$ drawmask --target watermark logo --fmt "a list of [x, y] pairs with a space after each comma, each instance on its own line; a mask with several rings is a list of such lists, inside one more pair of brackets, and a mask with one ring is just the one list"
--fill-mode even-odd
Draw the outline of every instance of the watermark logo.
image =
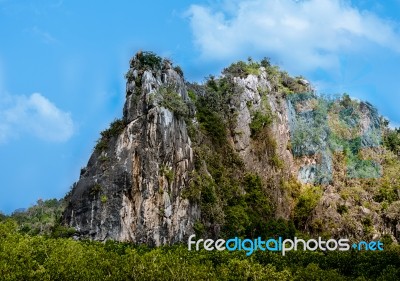
[[245, 251], [248, 257], [258, 250], [263, 251], [280, 252], [284, 257], [287, 252], [300, 250], [307, 251], [315, 251], [319, 250], [324, 251], [348, 251], [352, 249], [356, 250], [377, 251], [383, 251], [383, 243], [380, 241], [369, 241], [371, 242], [362, 241], [351, 244], [350, 239], [333, 239], [325, 240], [321, 238], [305, 240], [294, 237], [294, 239], [284, 239], [280, 236], [278, 239], [272, 238], [264, 241], [260, 236], [256, 239], [243, 239], [236, 237], [227, 240], [221, 239], [216, 240], [210, 239], [201, 239], [195, 240], [196, 235], [190, 235], [188, 242], [188, 251], [194, 250], [198, 251], [204, 249], [207, 251], [214, 251], [212, 250], [222, 251], [226, 250], [231, 251]]

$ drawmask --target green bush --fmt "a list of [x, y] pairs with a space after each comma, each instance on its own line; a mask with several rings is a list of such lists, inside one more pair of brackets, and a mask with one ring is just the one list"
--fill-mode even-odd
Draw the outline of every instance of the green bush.
[[132, 70], [130, 68], [126, 74], [125, 73], [125, 78], [126, 78], [128, 82], [130, 82], [134, 80], [134, 75]]
[[95, 195], [101, 192], [103, 189], [101, 185], [97, 183], [95, 183], [90, 189], [90, 193], [91, 195]]
[[177, 65], [178, 66], [174, 66], [173, 68], [183, 79], [184, 75], [183, 71], [181, 67]]
[[175, 175], [173, 169], [165, 165], [161, 165], [160, 168], [160, 175], [164, 176], [166, 177], [169, 184], [171, 184], [173, 182]]
[[141, 67], [145, 69], [156, 70], [161, 69], [162, 58], [154, 53], [153, 52], [145, 51], [143, 52], [141, 52], [137, 53], [136, 57], [139, 62]]
[[168, 109], [178, 117], [188, 117], [189, 113], [189, 109], [188, 106], [182, 98], [176, 91], [174, 85], [166, 85], [168, 86], [163, 86], [158, 89], [157, 93], [155, 93], [155, 98], [159, 105], [163, 107]]
[[32, 236], [18, 233], [16, 223], [11, 220], [0, 222], [0, 271], [2, 280], [159, 280], [337, 280], [400, 280], [400, 247], [396, 245], [385, 247], [384, 251], [371, 251], [325, 252], [317, 251], [313, 252], [293, 251], [289, 252], [283, 257], [281, 253], [256, 251], [249, 257], [244, 251], [229, 252], [225, 251], [189, 251], [186, 244], [153, 248], [108, 240], [104, 242], [84, 241], [75, 241], [69, 238], [54, 238], [42, 236]]
[[18, 223], [20, 232], [28, 234], [37, 234], [50, 235], [52, 232], [54, 227], [58, 224], [65, 207], [65, 202], [61, 200], [54, 199], [44, 200], [39, 199], [36, 205], [33, 206], [24, 211], [20, 211], [12, 213], [10, 217]]
[[399, 128], [392, 130], [393, 129], [389, 129], [385, 132], [383, 140], [383, 143], [386, 148], [394, 153], [395, 155], [400, 156], [400, 128]]
[[245, 175], [243, 180], [244, 188], [246, 192], [245, 197], [246, 207], [247, 205], [246, 212], [249, 217], [249, 225], [246, 232], [247, 236], [249, 237], [266, 236], [265, 228], [269, 220], [273, 214], [273, 207], [269, 198], [265, 190], [261, 179], [258, 175], [249, 173]]
[[345, 205], [338, 205], [337, 208], [337, 212], [342, 215], [343, 214], [347, 213], [348, 211], [348, 207]]
[[301, 194], [297, 201], [294, 211], [294, 221], [297, 228], [303, 230], [305, 229], [307, 220], [310, 216], [312, 212], [317, 205], [322, 195], [322, 191], [321, 187], [317, 186], [308, 186]]
[[272, 114], [269, 112], [265, 114], [259, 111], [257, 111], [253, 114], [251, 122], [249, 125], [251, 132], [251, 136], [254, 137], [262, 130], [272, 124], [273, 118], [272, 119]]
[[117, 136], [122, 133], [126, 126], [125, 122], [121, 119], [115, 119], [112, 123], [111, 121], [109, 128], [101, 132], [101, 137], [97, 142], [95, 148], [96, 151], [100, 152], [105, 150], [108, 148], [108, 144], [110, 139]]
[[201, 107], [197, 109], [197, 114], [196, 116], [201, 128], [214, 140], [217, 145], [220, 145], [226, 142], [226, 128], [222, 118], [214, 112], [206, 108], [202, 107]]
[[259, 69], [261, 65], [259, 63], [255, 62], [250, 58], [249, 58], [247, 63], [242, 61], [238, 61], [238, 62], [232, 64], [228, 67], [223, 70], [223, 74], [228, 74], [237, 77], [245, 78], [249, 75], [254, 75], [258, 76], [260, 74], [260, 70]]

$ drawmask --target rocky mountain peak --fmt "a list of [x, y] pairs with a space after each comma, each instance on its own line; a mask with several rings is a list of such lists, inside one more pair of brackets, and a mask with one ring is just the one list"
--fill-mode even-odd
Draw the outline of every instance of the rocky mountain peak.
[[225, 69], [219, 77], [210, 76], [203, 85], [185, 82], [181, 68], [151, 52], [138, 52], [132, 59], [127, 73], [126, 96], [122, 119], [116, 120], [104, 131], [78, 181], [66, 199], [69, 203], [64, 213], [64, 223], [76, 229], [79, 236], [100, 240], [111, 239], [153, 245], [169, 244], [186, 240], [193, 232], [202, 237], [262, 236], [277, 235], [274, 231], [278, 229], [288, 235], [294, 235], [294, 229], [317, 235], [329, 233], [333, 237], [343, 236], [361, 239], [381, 237], [384, 233], [398, 240], [400, 225], [394, 213], [398, 212], [400, 197], [393, 184], [393, 176], [400, 174], [400, 161], [396, 155], [382, 147], [382, 119], [373, 106], [368, 103], [351, 99], [347, 94], [333, 98], [316, 95], [309, 81], [302, 77], [292, 77], [265, 59], [260, 62], [251, 60], [234, 63]]
[[182, 75], [172, 65], [168, 60], [164, 60], [152, 53], [140, 52], [130, 61], [130, 68], [127, 74], [126, 100], [122, 120], [114, 121], [108, 130], [104, 132], [95, 149], [84, 172], [70, 195], [70, 203], [65, 213], [65, 220], [78, 230], [80, 234], [98, 240], [112, 239], [157, 245], [180, 241], [193, 232], [193, 221], [200, 216], [197, 207], [181, 196], [181, 190], [188, 185], [189, 175], [193, 167], [193, 154], [185, 123], [181, 116], [171, 111], [173, 109], [184, 110], [187, 93]]

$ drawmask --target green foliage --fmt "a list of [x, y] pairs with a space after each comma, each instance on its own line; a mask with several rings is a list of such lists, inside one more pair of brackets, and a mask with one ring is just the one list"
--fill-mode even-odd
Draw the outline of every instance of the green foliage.
[[101, 195], [100, 199], [101, 203], [105, 204], [107, 202], [108, 198], [106, 195]]
[[374, 200], [377, 202], [382, 202], [386, 201], [390, 203], [395, 201], [399, 199], [398, 190], [399, 192], [399, 187], [396, 187], [383, 185], [378, 188], [376, 193], [374, 197]]
[[193, 226], [193, 230], [195, 231], [196, 237], [202, 237], [205, 233], [205, 228], [204, 224], [199, 221], [196, 221]]
[[400, 156], [400, 128], [398, 128], [393, 130], [388, 128], [384, 135], [383, 141], [383, 145], [389, 150], [393, 152], [395, 155]]
[[108, 147], [108, 139], [103, 138], [99, 138], [101, 139], [98, 139], [95, 146], [95, 150], [98, 151], [103, 151], [107, 149]]
[[226, 128], [222, 118], [217, 114], [213, 112], [205, 107], [200, 107], [199, 109], [198, 107], [197, 116], [196, 114], [197, 119], [200, 124], [200, 128], [207, 132], [207, 133], [216, 143], [220, 145], [226, 142]]
[[73, 236], [76, 232], [75, 228], [68, 227], [61, 225], [57, 223], [53, 228], [51, 233], [50, 237], [55, 238], [68, 238]]
[[[291, 146], [293, 154], [297, 157], [314, 155], [319, 157], [316, 167], [316, 176], [313, 183], [322, 184], [333, 183], [332, 172], [329, 168], [332, 159], [332, 155], [342, 151], [344, 152], [345, 171], [347, 179], [364, 179], [379, 178], [381, 175], [380, 165], [376, 158], [371, 158], [374, 149], [380, 145], [380, 139], [381, 132], [379, 123], [375, 117], [375, 109], [367, 103], [352, 100], [346, 95], [334, 98], [325, 96], [318, 96], [312, 94], [304, 94], [292, 95], [287, 99], [290, 105], [296, 113], [290, 117], [291, 139]], [[371, 118], [368, 130], [362, 129], [363, 123], [360, 117], [367, 114], [363, 111], [367, 111]], [[370, 149], [369, 156], [364, 157], [364, 153], [366, 149]]]
[[301, 83], [301, 79], [297, 79], [290, 76], [288, 73], [284, 72], [280, 72], [280, 77], [279, 79], [280, 83], [278, 86], [278, 90], [286, 94], [290, 94], [305, 93], [309, 91], [308, 86], [304, 85]]
[[126, 125], [123, 120], [119, 119], [115, 119], [112, 123], [111, 121], [109, 128], [101, 132], [101, 137], [97, 142], [95, 148], [96, 151], [100, 152], [105, 150], [108, 148], [108, 144], [110, 139], [117, 136], [122, 133], [122, 132], [126, 126]]
[[[232, 76], [237, 69], [243, 67], [243, 63], [238, 63], [227, 69], [224, 77], [217, 79], [211, 76], [207, 80], [203, 92], [193, 87], [196, 92], [195, 100], [196, 104], [196, 117], [200, 131], [195, 139], [204, 139], [200, 145], [195, 142], [196, 171], [192, 174], [190, 186], [184, 192], [185, 196], [193, 202], [199, 203], [202, 214], [201, 222], [205, 229], [206, 236], [214, 233], [213, 229], [221, 229], [221, 235], [235, 235], [253, 237], [265, 233], [265, 227], [273, 212], [273, 208], [265, 186], [257, 174], [247, 174], [243, 167], [243, 163], [228, 141], [228, 135], [235, 135], [237, 109], [240, 103], [239, 97], [242, 90], [235, 84]], [[258, 144], [261, 158], [262, 150], [271, 165], [282, 168], [283, 164], [276, 152], [276, 142], [268, 129], [272, 122], [273, 116], [265, 95], [263, 93], [262, 102], [262, 108], [257, 112], [252, 113], [253, 119], [251, 124], [253, 136], [259, 140]], [[249, 61], [245, 66], [256, 64]]]
[[293, 198], [298, 198], [299, 194], [300, 195], [302, 187], [302, 185], [297, 179], [292, 176], [287, 180], [283, 180], [282, 185], [283, 189], [288, 192], [289, 195]]
[[[225, 129], [223, 131], [221, 126], [217, 126], [221, 129], [221, 133], [225, 133], [234, 129], [237, 121], [237, 108], [239, 107], [240, 101], [239, 96], [242, 90], [234, 81], [233, 77], [228, 76], [217, 79], [210, 77], [207, 81], [205, 87], [205, 94], [198, 96], [196, 103], [196, 107], [200, 115], [199, 115], [197, 119], [201, 119], [208, 118], [204, 115], [210, 114], [215, 115], [210, 119], [213, 119], [224, 125]], [[206, 126], [212, 125], [210, 122], [206, 122]], [[210, 134], [218, 133], [215, 129]], [[213, 121], [205, 119], [206, 121]], [[200, 123], [202, 125], [201, 120]]]
[[295, 224], [298, 229], [304, 229], [306, 225], [307, 220], [314, 209], [317, 205], [322, 195], [322, 191], [321, 187], [317, 186], [306, 186], [306, 188], [301, 194], [296, 204], [294, 211], [294, 220]]
[[0, 222], [6, 220], [7, 218], [7, 216], [1, 212], [0, 213]]
[[277, 143], [273, 135], [271, 128], [274, 116], [270, 107], [266, 96], [262, 96], [262, 104], [263, 106], [261, 110], [255, 111], [250, 110], [252, 118], [249, 125], [251, 133], [252, 143], [254, 150], [260, 161], [266, 162], [270, 165], [279, 169], [283, 168], [284, 164], [277, 153]]
[[390, 151], [387, 151], [381, 155], [383, 162], [383, 175], [378, 180], [375, 185], [374, 191], [374, 195], [373, 199], [377, 202], [388, 204], [400, 200], [400, 159]]
[[190, 187], [183, 191], [184, 196], [190, 200], [199, 204], [201, 209], [202, 215], [201, 223], [204, 228], [203, 233], [210, 233], [210, 229], [218, 226], [221, 230], [221, 234], [227, 236], [237, 235], [242, 236], [254, 237], [262, 234], [267, 221], [271, 216], [273, 212], [273, 207], [260, 177], [254, 174], [245, 174], [241, 167], [243, 165], [239, 158], [229, 145], [226, 143], [217, 149], [204, 145], [195, 150], [196, 160], [195, 165], [196, 169], [191, 176], [191, 180]]
[[[74, 241], [73, 239], [23, 235], [17, 231], [17, 224], [11, 220], [0, 222], [0, 265], [1, 279], [6, 281], [11, 280], [272, 280], [400, 280], [400, 246], [385, 247], [385, 251], [339, 252], [288, 252], [284, 257], [280, 253], [256, 251], [250, 257], [246, 256], [244, 251], [233, 252], [225, 251], [188, 251], [187, 245], [166, 246], [155, 248], [116, 242], [108, 240], [104, 242]], [[286, 223], [281, 221], [276, 225], [282, 225]]]
[[199, 126], [202, 132], [206, 133], [212, 140], [215, 144], [215, 147], [220, 147], [226, 145], [227, 133], [233, 129], [236, 123], [237, 113], [235, 110], [238, 100], [239, 89], [234, 83], [232, 77], [224, 77], [220, 79], [215, 79], [214, 77], [210, 77], [207, 81], [205, 87], [205, 95], [196, 95], [195, 103], [197, 111], [196, 114], [196, 118], [199, 123]]
[[244, 184], [244, 188], [246, 192], [245, 197], [246, 208], [246, 212], [249, 218], [249, 225], [246, 232], [247, 237], [253, 237], [262, 236], [266, 237], [265, 229], [267, 224], [269, 220], [273, 214], [273, 208], [270, 200], [263, 186], [261, 179], [258, 175], [248, 173], [250, 174], [245, 175], [243, 182]]
[[122, 119], [115, 119], [112, 123], [111, 121], [109, 128], [101, 133], [102, 138], [109, 138], [117, 136], [123, 131], [126, 126]]
[[160, 175], [165, 176], [170, 184], [173, 182], [175, 175], [173, 169], [168, 167], [168, 166], [163, 164], [163, 165], [160, 166]]
[[134, 75], [132, 70], [130, 68], [126, 74], [125, 73], [125, 78], [126, 78], [128, 82], [130, 82], [134, 80]]
[[18, 228], [20, 232], [30, 234], [43, 234], [50, 235], [53, 230], [54, 226], [58, 224], [65, 206], [64, 201], [55, 199], [43, 200], [39, 199], [36, 205], [33, 206], [24, 211], [17, 211], [13, 213], [10, 217], [18, 223]]
[[101, 155], [98, 160], [102, 163], [104, 163], [108, 161], [109, 161], [109, 157], [105, 156], [106, 155]]
[[260, 65], [265, 68], [267, 68], [271, 67], [271, 63], [270, 58], [265, 57], [260, 61]]
[[255, 136], [262, 130], [266, 127], [272, 124], [272, 119], [273, 121], [272, 114], [269, 110], [266, 114], [264, 114], [259, 111], [257, 111], [253, 114], [252, 119], [250, 124], [249, 124], [251, 132], [251, 136], [253, 137]]
[[194, 102], [197, 100], [197, 96], [195, 92], [191, 90], [188, 90], [188, 95], [190, 99]]
[[348, 207], [345, 205], [338, 205], [337, 208], [337, 212], [342, 215], [348, 212]]
[[155, 70], [161, 69], [162, 58], [154, 53], [152, 52], [147, 51], [143, 52], [140, 52], [136, 54], [136, 57], [140, 64], [140, 67], [144, 69]]
[[157, 93], [155, 93], [155, 98], [159, 105], [170, 110], [172, 112], [178, 117], [187, 117], [189, 114], [189, 110], [188, 106], [182, 98], [176, 91], [174, 85], [166, 85], [168, 86], [163, 86], [159, 88]]
[[184, 76], [183, 70], [182, 70], [180, 66], [177, 65], [172, 68], [183, 78]]
[[254, 75], [258, 76], [260, 74], [260, 70], [259, 69], [261, 65], [257, 62], [255, 62], [250, 58], [249, 57], [248, 62], [240, 61], [237, 62], [232, 64], [228, 67], [223, 70], [223, 74], [227, 75], [228, 74], [237, 77], [245, 78], [249, 75]]
[[91, 195], [95, 195], [102, 191], [103, 188], [102, 187], [99, 183], [95, 183], [90, 189], [90, 193]]
[[268, 220], [265, 227], [265, 237], [267, 238], [272, 237], [277, 238], [281, 237], [284, 239], [292, 239], [294, 238], [296, 233], [296, 229], [294, 224], [293, 221], [288, 221], [281, 218], [277, 219], [272, 219]]

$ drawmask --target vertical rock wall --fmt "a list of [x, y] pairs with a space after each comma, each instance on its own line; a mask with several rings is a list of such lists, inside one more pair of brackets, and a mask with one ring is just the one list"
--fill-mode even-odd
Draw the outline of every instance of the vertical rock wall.
[[138, 69], [139, 62], [136, 57], [131, 63], [131, 68], [128, 73], [127, 94], [123, 119], [125, 125], [122, 131], [118, 134], [107, 139], [107, 147], [100, 150], [96, 148], [69, 197], [69, 204], [64, 215], [65, 222], [78, 230], [81, 235], [97, 240], [112, 239], [154, 245], [166, 244], [181, 241], [192, 233], [193, 222], [201, 215], [196, 205], [181, 197], [181, 190], [188, 185], [189, 175], [193, 167], [193, 154], [185, 123], [182, 118], [177, 117], [169, 110], [158, 105], [151, 97], [164, 85], [171, 87], [184, 99], [188, 98], [182, 77], [166, 62], [158, 69]]

